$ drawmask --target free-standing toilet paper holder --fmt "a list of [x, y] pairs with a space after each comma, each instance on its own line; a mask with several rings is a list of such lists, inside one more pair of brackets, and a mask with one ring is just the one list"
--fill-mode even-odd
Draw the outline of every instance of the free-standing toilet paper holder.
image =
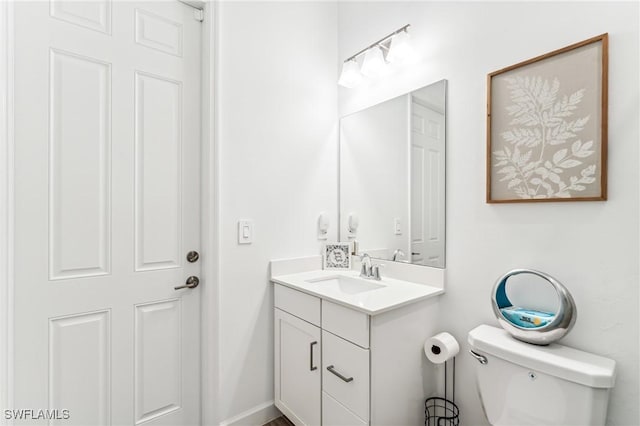
[[[444, 361], [444, 397], [434, 397], [428, 398], [425, 402], [425, 426], [459, 426], [459, 410], [455, 402], [455, 356], [448, 361]], [[452, 361], [452, 385], [451, 400], [447, 399], [448, 383], [448, 377], [447, 364]], [[441, 350], [439, 347], [434, 345], [430, 348], [434, 354], [438, 355]]]

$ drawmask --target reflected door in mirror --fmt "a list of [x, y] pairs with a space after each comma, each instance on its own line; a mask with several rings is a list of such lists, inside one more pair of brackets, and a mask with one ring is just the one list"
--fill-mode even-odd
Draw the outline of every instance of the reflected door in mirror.
[[444, 184], [445, 118], [443, 113], [412, 95], [411, 117], [411, 262], [429, 266], [444, 267], [444, 238], [445, 234], [444, 223]]

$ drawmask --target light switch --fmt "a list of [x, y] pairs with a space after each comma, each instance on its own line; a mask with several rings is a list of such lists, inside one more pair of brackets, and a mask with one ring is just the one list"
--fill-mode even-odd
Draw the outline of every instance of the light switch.
[[240, 220], [238, 223], [238, 244], [251, 244], [253, 241], [253, 221], [249, 220]]
[[400, 218], [394, 218], [394, 227], [395, 235], [402, 235], [401, 223]]

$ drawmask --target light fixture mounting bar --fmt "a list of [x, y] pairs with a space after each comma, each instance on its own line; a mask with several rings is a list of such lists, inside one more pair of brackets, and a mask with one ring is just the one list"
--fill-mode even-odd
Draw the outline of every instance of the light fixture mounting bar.
[[403, 31], [406, 31], [411, 24], [408, 24], [391, 33], [377, 41], [366, 47], [355, 54], [346, 59], [344, 62], [350, 61], [356, 58], [370, 49], [376, 46], [380, 45], [391, 38], [395, 35]]

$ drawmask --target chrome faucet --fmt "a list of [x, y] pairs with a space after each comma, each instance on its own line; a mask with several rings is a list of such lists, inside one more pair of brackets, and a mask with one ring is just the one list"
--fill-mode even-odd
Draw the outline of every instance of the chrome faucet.
[[376, 264], [372, 264], [370, 256], [367, 253], [363, 253], [361, 259], [361, 266], [360, 277], [364, 278], [377, 280], [381, 280], [380, 269], [384, 265]]
[[404, 252], [400, 249], [396, 249], [393, 254], [392, 260], [395, 261], [399, 260], [398, 259], [398, 257], [404, 257], [406, 256]]

